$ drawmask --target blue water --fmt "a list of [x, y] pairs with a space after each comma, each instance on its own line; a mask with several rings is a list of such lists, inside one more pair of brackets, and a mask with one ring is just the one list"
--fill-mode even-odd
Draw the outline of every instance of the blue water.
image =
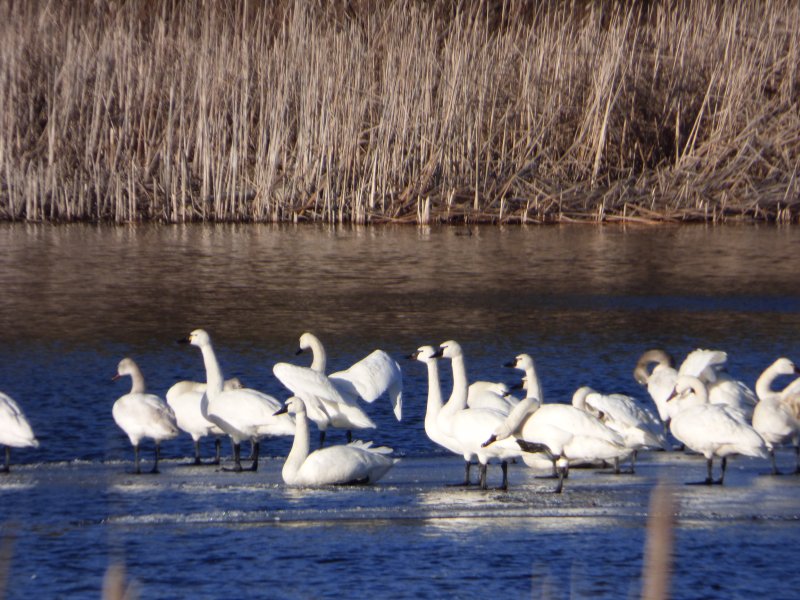
[[[0, 478], [0, 526], [11, 557], [5, 597], [98, 597], [106, 567], [120, 562], [146, 598], [295, 597], [481, 597], [494, 594], [556, 598], [639, 596], [650, 491], [664, 477], [675, 485], [680, 508], [675, 533], [674, 596], [684, 598], [787, 597], [798, 589], [800, 477], [767, 478], [765, 461], [734, 458], [725, 488], [706, 489], [682, 484], [703, 477], [703, 461], [672, 452], [644, 456], [637, 477], [617, 478], [589, 471], [572, 474], [562, 495], [522, 465], [511, 466], [511, 491], [482, 493], [447, 487], [462, 476], [461, 461], [434, 446], [423, 433], [426, 369], [402, 358], [419, 346], [456, 338], [464, 347], [471, 377], [516, 382], [519, 374], [500, 366], [522, 351], [535, 356], [547, 401], [566, 401], [580, 384], [647, 397], [630, 376], [639, 354], [648, 347], [664, 347], [679, 358], [697, 346], [720, 348], [729, 352], [729, 371], [752, 385], [761, 370], [782, 354], [795, 359], [800, 331], [800, 282], [795, 275], [800, 233], [790, 228], [593, 228], [351, 229], [255, 226], [121, 227], [2, 225], [0, 229], [0, 389], [19, 400], [42, 446], [12, 452], [12, 475]], [[362, 489], [288, 490], [280, 481], [280, 466], [291, 440], [266, 440], [260, 472], [240, 475], [181, 465], [193, 450], [188, 436], [164, 443], [161, 476], [130, 476], [132, 451], [110, 415], [113, 401], [128, 390], [128, 381], [110, 382], [121, 357], [134, 356], [146, 376], [150, 390], [162, 394], [177, 379], [204, 377], [199, 350], [174, 343], [198, 326], [211, 332], [224, 373], [282, 399], [287, 395], [270, 372], [275, 361], [309, 361], [294, 354], [300, 333], [313, 330], [328, 348], [330, 370], [344, 368], [379, 346], [397, 358], [404, 370], [404, 420], [397, 423], [385, 398], [366, 408], [379, 427], [367, 437], [392, 448], [403, 460], [378, 487]], [[779, 457], [787, 469], [794, 459], [788, 450]]]

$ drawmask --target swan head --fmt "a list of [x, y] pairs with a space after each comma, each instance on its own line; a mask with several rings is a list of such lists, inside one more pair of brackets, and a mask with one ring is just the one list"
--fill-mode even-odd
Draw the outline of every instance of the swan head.
[[319, 339], [313, 334], [309, 332], [304, 332], [299, 339], [299, 346], [297, 354], [299, 354], [306, 350], [312, 349], [316, 345], [320, 345]]
[[708, 401], [708, 393], [705, 383], [696, 376], [683, 375], [678, 377], [672, 394], [667, 399], [667, 403], [678, 399], [682, 400], [694, 396], [699, 403], [704, 403]]
[[516, 356], [514, 360], [504, 364], [504, 366], [511, 368], [515, 368], [524, 371], [530, 368], [534, 368], [534, 362], [531, 356], [523, 353]]
[[659, 366], [674, 368], [674, 360], [671, 355], [664, 350], [660, 349], [653, 349], [645, 351], [640, 357], [633, 372], [634, 379], [641, 385], [647, 385], [651, 372], [648, 367], [655, 362]]
[[577, 389], [574, 393], [572, 399], [572, 405], [583, 410], [587, 410], [586, 400], [589, 395], [596, 392], [594, 389], [588, 386], [582, 386]]
[[432, 346], [421, 346], [414, 352], [408, 356], [409, 359], [418, 361], [426, 363], [432, 361], [436, 360], [437, 356], [437, 350]]
[[211, 342], [210, 337], [206, 331], [202, 329], [195, 329], [190, 333], [188, 337], [183, 339], [178, 342], [182, 343], [186, 343], [200, 347], [209, 346]]
[[800, 374], [800, 369], [789, 359], [785, 357], [780, 357], [772, 364], [772, 368], [776, 374], [783, 375]]
[[124, 376], [128, 375], [132, 375], [140, 370], [133, 359], [126, 357], [121, 360], [118, 365], [117, 369], [117, 373], [112, 378], [112, 380], [117, 380]]
[[295, 395], [286, 400], [283, 407], [274, 413], [275, 416], [288, 413], [297, 415], [298, 414], [305, 414], [306, 410], [305, 404], [303, 400]]
[[456, 341], [451, 340], [441, 343], [439, 349], [436, 353], [436, 356], [451, 359], [457, 357], [463, 356], [463, 352], [461, 347]]

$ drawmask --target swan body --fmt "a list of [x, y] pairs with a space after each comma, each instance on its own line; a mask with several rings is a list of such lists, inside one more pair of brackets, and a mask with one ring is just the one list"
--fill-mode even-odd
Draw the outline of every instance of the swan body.
[[289, 415], [274, 415], [281, 407], [280, 402], [272, 396], [250, 388], [224, 389], [224, 380], [208, 333], [200, 328], [191, 332], [183, 342], [199, 347], [203, 356], [207, 379], [207, 387], [201, 401], [201, 413], [203, 417], [217, 426], [233, 440], [234, 449], [235, 471], [241, 471], [240, 446], [242, 441], [249, 440], [253, 443], [253, 462], [250, 470], [258, 470], [259, 444], [262, 437], [292, 435], [294, 431], [294, 419]]
[[795, 473], [800, 473], [800, 390], [792, 391], [798, 380], [788, 385], [783, 390], [775, 391], [771, 388], [776, 378], [782, 375], [797, 375], [800, 371], [789, 358], [781, 357], [766, 369], [756, 382], [756, 391], [760, 399], [753, 412], [752, 426], [763, 438], [770, 456], [773, 474], [779, 474], [775, 458], [774, 447], [789, 443], [795, 447], [796, 459]]
[[111, 379], [116, 380], [126, 375], [132, 378], [131, 392], [120, 397], [112, 406], [112, 415], [118, 426], [125, 432], [134, 448], [135, 472], [140, 474], [139, 444], [143, 438], [152, 438], [155, 442], [155, 456], [154, 465], [151, 472], [157, 473], [161, 441], [176, 437], [179, 432], [174, 413], [170, 407], [158, 396], [146, 392], [145, 380], [137, 364], [131, 358], [123, 358], [118, 365], [117, 374]]
[[[352, 402], [360, 399], [371, 404], [386, 392], [390, 398], [395, 416], [398, 421], [402, 420], [402, 372], [398, 363], [382, 350], [376, 350], [347, 369], [330, 374], [329, 378], [340, 394]], [[301, 335], [298, 353], [311, 350], [313, 358], [311, 368], [321, 373], [325, 373], [327, 354], [320, 340], [311, 333], [307, 332]]]
[[510, 390], [506, 384], [498, 382], [482, 381], [477, 381], [470, 384], [468, 388], [467, 407], [472, 408], [483, 408], [496, 410], [507, 415], [520, 400], [511, 395]]
[[17, 403], [7, 394], [0, 392], [0, 445], [5, 446], [5, 460], [4, 465], [0, 472], [10, 472], [10, 448], [38, 447], [39, 443], [35, 436], [27, 419]]
[[[622, 436], [626, 447], [631, 451], [631, 472], [635, 472], [635, 462], [638, 451], [644, 449], [664, 449], [666, 445], [666, 439], [663, 433], [663, 424], [652, 414], [638, 405], [633, 397], [627, 395], [615, 393], [611, 394], [602, 394], [587, 386], [583, 386], [574, 393], [572, 403], [576, 408], [585, 410], [599, 419], [608, 427]], [[619, 473], [618, 461], [615, 465], [615, 471]]]
[[309, 454], [309, 430], [304, 401], [296, 396], [286, 400], [285, 410], [295, 415], [296, 421], [295, 434], [292, 447], [282, 470], [282, 478], [287, 485], [296, 486], [318, 486], [374, 483], [384, 476], [398, 460], [389, 456], [392, 450], [385, 447], [373, 447], [371, 443], [358, 441], [345, 445], [337, 445], [319, 449]]
[[[707, 462], [707, 477], [704, 484], [723, 483], [728, 456], [737, 454], [765, 458], [767, 454], [764, 441], [754, 429], [741, 420], [741, 415], [727, 406], [709, 403], [706, 385], [699, 377], [683, 375], [678, 378], [674, 392], [669, 401], [677, 404], [670, 425], [672, 434], [689, 448], [703, 455]], [[714, 481], [712, 475], [714, 457], [722, 458], [722, 473], [719, 481]]]
[[[176, 382], [166, 393], [166, 402], [173, 410], [179, 429], [190, 435], [194, 443], [195, 456], [194, 463], [201, 464], [199, 447], [201, 439], [208, 436], [216, 436], [217, 455], [213, 464], [219, 464], [219, 436], [225, 435], [224, 431], [215, 424], [204, 417], [202, 413], [202, 400], [207, 388], [206, 382], [184, 381]], [[237, 377], [224, 381], [223, 390], [238, 389], [243, 387]]]
[[454, 440], [460, 448], [465, 461], [465, 485], [469, 485], [469, 464], [474, 455], [480, 464], [480, 487], [485, 490], [487, 486], [486, 475], [488, 461], [494, 458], [500, 460], [503, 476], [501, 489], [508, 489], [507, 460], [520, 456], [521, 452], [514, 440], [502, 440], [490, 445], [484, 444], [494, 430], [501, 426], [507, 417], [506, 413], [489, 408], [471, 408], [467, 407], [468, 391], [468, 381], [464, 356], [461, 347], [457, 342], [451, 340], [443, 343], [435, 354], [451, 360], [454, 383], [450, 398], [437, 415], [437, 426], [444, 435]]

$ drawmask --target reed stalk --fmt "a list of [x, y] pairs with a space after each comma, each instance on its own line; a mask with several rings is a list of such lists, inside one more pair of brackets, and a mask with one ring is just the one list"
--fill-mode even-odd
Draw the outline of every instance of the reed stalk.
[[645, 3], [582, 2], [373, 0], [322, 2], [299, 0], [210, 2], [169, 0], [48, 2], [0, 0], [0, 219], [36, 221], [158, 222], [221, 221], [431, 222], [700, 221], [763, 220], [795, 224], [800, 217], [800, 5], [789, 0], [715, 2], [680, 0]]

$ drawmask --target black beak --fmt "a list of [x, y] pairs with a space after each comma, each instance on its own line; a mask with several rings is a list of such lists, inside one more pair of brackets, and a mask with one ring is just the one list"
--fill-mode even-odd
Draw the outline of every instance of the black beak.
[[515, 360], [506, 363], [505, 362], [503, 366], [509, 368], [515, 368], [516, 366], [516, 360]]
[[443, 357], [444, 349], [444, 347], [439, 347], [439, 348], [432, 356], [432, 358], [439, 358]]
[[186, 337], [178, 340], [177, 339], [177, 343], [182, 344], [189, 344], [190, 342], [190, 338]]
[[405, 356], [406, 359], [412, 360], [416, 360], [419, 355], [419, 353], [418, 351], [411, 354]]
[[486, 441], [481, 444], [481, 447], [486, 447], [490, 445], [496, 441], [496, 435], [492, 434]]
[[304, 349], [302, 348], [298, 348], [298, 350], [296, 350], [295, 355], [299, 355], [303, 353], [304, 351]]
[[666, 400], [666, 402], [668, 402], [672, 400], [678, 396], [677, 390], [675, 389], [674, 388], [670, 395]]
[[282, 407], [273, 414], [273, 416], [277, 416], [283, 414], [287, 414], [288, 412], [288, 407], [289, 406], [285, 405]]

